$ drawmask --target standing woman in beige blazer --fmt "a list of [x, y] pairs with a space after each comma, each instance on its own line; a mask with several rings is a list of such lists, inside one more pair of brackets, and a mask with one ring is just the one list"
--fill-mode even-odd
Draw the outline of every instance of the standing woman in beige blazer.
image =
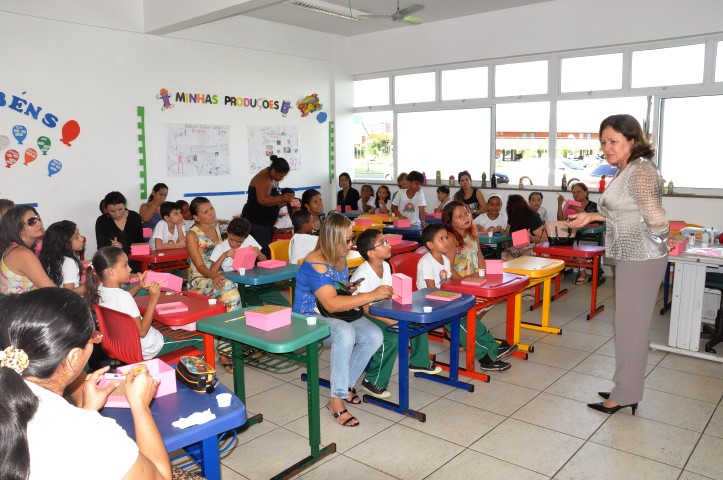
[[570, 216], [569, 225], [579, 228], [591, 222], [606, 221], [606, 256], [615, 261], [615, 343], [616, 367], [613, 379], [615, 385], [611, 392], [598, 392], [605, 401], [587, 405], [603, 413], [612, 414], [623, 408], [631, 407], [633, 415], [643, 396], [643, 384], [649, 344], [649, 329], [657, 296], [667, 264], [667, 240], [669, 225], [662, 207], [661, 176], [652, 160], [654, 150], [646, 138], [638, 121], [629, 114], [608, 116], [600, 125], [599, 136], [602, 150], [609, 164], [621, 168], [619, 172], [599, 199], [598, 206], [599, 213], [583, 212]]

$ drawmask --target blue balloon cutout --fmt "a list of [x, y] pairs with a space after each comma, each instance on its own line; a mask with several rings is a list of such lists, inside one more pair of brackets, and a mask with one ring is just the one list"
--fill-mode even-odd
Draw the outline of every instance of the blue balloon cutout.
[[13, 134], [16, 139], [21, 146], [23, 141], [26, 138], [27, 134], [27, 129], [25, 126], [21, 125], [15, 125], [13, 128]]
[[57, 174], [62, 168], [62, 164], [59, 160], [55, 159], [53, 159], [49, 162], [48, 167], [48, 176], [52, 178], [52, 175]]
[[317, 121], [322, 124], [327, 121], [327, 113], [325, 112], [319, 112], [316, 117]]

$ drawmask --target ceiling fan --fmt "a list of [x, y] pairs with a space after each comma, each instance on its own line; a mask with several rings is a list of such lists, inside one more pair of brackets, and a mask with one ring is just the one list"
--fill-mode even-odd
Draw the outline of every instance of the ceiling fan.
[[415, 4], [408, 6], [401, 10], [399, 0], [397, 0], [397, 11], [390, 15], [359, 15], [358, 19], [372, 19], [389, 18], [393, 21], [397, 22], [401, 21], [413, 25], [419, 25], [425, 21], [422, 19], [411, 15], [423, 9], [424, 5]]

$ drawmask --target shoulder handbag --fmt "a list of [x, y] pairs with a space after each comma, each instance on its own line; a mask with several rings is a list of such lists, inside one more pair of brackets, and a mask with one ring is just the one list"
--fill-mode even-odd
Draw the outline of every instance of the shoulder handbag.
[[577, 228], [569, 227], [566, 221], [551, 221], [545, 224], [545, 232], [549, 240], [549, 245], [564, 246], [572, 246], [576, 240], [579, 245], [580, 233]]
[[[363, 311], [362, 307], [357, 307], [349, 310], [336, 312], [328, 312], [318, 300], [316, 302], [317, 308], [320, 314], [325, 317], [334, 318], [349, 322], [359, 319], [363, 316]], [[351, 296], [352, 294], [349, 290], [346, 285], [336, 280], [335, 285], [337, 291], [337, 295], [344, 296]]]

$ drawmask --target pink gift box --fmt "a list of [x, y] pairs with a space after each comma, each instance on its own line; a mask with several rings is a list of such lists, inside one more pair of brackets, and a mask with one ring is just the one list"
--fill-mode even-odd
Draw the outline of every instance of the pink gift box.
[[425, 216], [437, 219], [441, 219], [442, 217], [442, 212], [431, 212], [433, 213], [429, 213]]
[[131, 245], [131, 255], [146, 255], [150, 254], [150, 245], [146, 243], [135, 243]]
[[433, 300], [447, 301], [451, 301], [460, 298], [462, 294], [454, 292], [441, 290], [437, 290], [425, 295], [425, 298]]
[[245, 314], [246, 318], [246, 325], [266, 331], [272, 330], [291, 324], [291, 308], [273, 305], [266, 305], [261, 307], [250, 310], [246, 310]]
[[396, 219], [398, 220], [394, 220], [393, 226], [396, 228], [407, 228], [411, 227], [411, 221], [408, 219]]
[[513, 246], [518, 248], [530, 245], [530, 238], [528, 230], [523, 229], [511, 233], [512, 238]]
[[336, 211], [341, 213], [342, 212], [341, 205], [339, 205], [336, 207]]
[[[156, 398], [176, 393], [177, 389], [175, 374], [175, 370], [158, 358], [149, 360], [117, 368], [117, 374], [110, 374], [106, 373], [99, 384], [101, 388], [109, 382], [116, 382], [122, 384], [125, 382], [125, 374], [140, 365], [146, 365], [148, 371], [153, 378], [158, 382], [158, 386], [153, 398]], [[114, 408], [129, 408], [122, 386], [114, 391], [108, 398], [105, 407]]]
[[685, 239], [682, 239], [675, 247], [671, 249], [668, 253], [669, 256], [677, 256], [683, 254], [686, 250], [688, 243]]
[[180, 277], [169, 273], [163, 272], [147, 271], [146, 276], [146, 284], [149, 285], [154, 282], [159, 282], [161, 290], [179, 292], [182, 290], [183, 283], [183, 279]]
[[370, 226], [374, 223], [372, 218], [357, 218], [355, 219], [354, 220], [354, 224], [357, 226]]
[[682, 221], [670, 221], [669, 224], [669, 229], [672, 231], [679, 231], [686, 227], [687, 226], [686, 222]]
[[488, 279], [480, 277], [471, 276], [462, 280], [461, 283], [463, 285], [476, 286], [480, 286], [486, 283]]
[[152, 234], [152, 229], [147, 227], [146, 227], [142, 229], [142, 233], [143, 237], [148, 239], [151, 238]]
[[573, 200], [568, 200], [565, 204], [563, 208], [563, 213], [566, 215], [571, 215], [576, 214], [579, 212], [578, 211], [571, 208], [572, 207], [578, 207], [582, 208], [582, 204], [580, 202]]
[[401, 243], [403, 238], [402, 235], [394, 234], [389, 234], [385, 235], [385, 237], [389, 245], [394, 245], [399, 244]]
[[392, 275], [392, 287], [393, 293], [392, 300], [404, 305], [412, 303], [412, 279], [408, 276], [400, 273]]
[[270, 259], [268, 260], [262, 261], [257, 263], [258, 268], [259, 267], [266, 268], [270, 269], [283, 267], [287, 265], [287, 263], [280, 260]]
[[485, 261], [486, 275], [501, 275], [504, 273], [503, 268], [503, 260], [491, 260], [487, 259]]
[[254, 267], [257, 256], [256, 251], [251, 247], [238, 248], [234, 257], [232, 265], [235, 270], [240, 269], [238, 268], [251, 269]]
[[188, 307], [183, 302], [178, 301], [174, 302], [170, 302], [156, 305], [155, 310], [158, 314], [165, 314], [182, 313], [188, 311]]

